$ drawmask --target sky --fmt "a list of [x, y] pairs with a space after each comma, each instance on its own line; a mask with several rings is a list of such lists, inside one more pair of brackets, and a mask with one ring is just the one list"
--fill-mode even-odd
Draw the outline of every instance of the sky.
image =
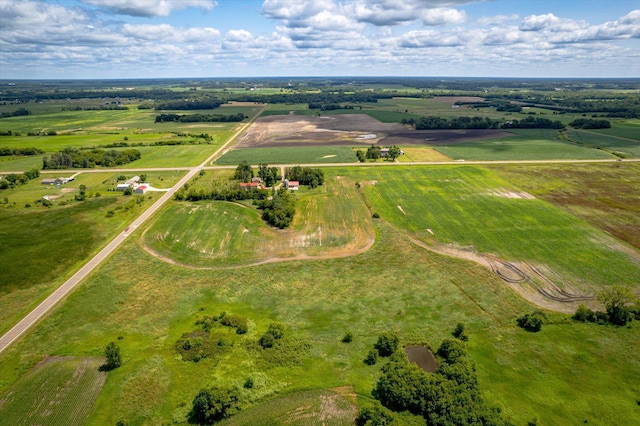
[[550, 77], [640, 77], [640, 0], [172, 0], [0, 0], [0, 79], [80, 79], [332, 76]]

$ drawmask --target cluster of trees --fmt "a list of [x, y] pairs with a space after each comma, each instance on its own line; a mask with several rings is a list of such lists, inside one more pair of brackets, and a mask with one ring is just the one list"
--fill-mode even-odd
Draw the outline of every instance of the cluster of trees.
[[[381, 152], [382, 148], [379, 146], [371, 145], [366, 152], [362, 150], [357, 150], [356, 154], [358, 161], [364, 163], [368, 158], [375, 161], [382, 156]], [[397, 146], [395, 145], [387, 148], [389, 149], [385, 157], [389, 161], [394, 161], [402, 154], [402, 150]]]
[[584, 129], [596, 129], [611, 128], [611, 124], [610, 121], [602, 119], [601, 120], [593, 119], [577, 119], [569, 123], [569, 125], [575, 128]]
[[349, 109], [355, 109], [353, 105], [328, 104], [326, 104], [315, 102], [313, 102], [308, 104], [308, 108], [311, 110], [317, 110], [326, 111], [330, 110]]
[[623, 326], [634, 319], [640, 320], [640, 304], [637, 300], [633, 306], [630, 305], [633, 295], [629, 289], [622, 287], [614, 287], [600, 293], [598, 299], [605, 305], [605, 312], [592, 311], [592, 310], [583, 305], [579, 306], [573, 317], [576, 320], [584, 322], [593, 322], [603, 324], [609, 323], [614, 325]]
[[269, 196], [269, 192], [265, 190], [257, 189], [244, 190], [244, 189], [225, 187], [220, 188], [209, 189], [201, 188], [184, 188], [176, 192], [174, 200], [181, 201], [185, 200], [188, 201], [212, 200], [221, 201], [261, 200], [265, 199]]
[[284, 335], [284, 326], [279, 323], [271, 323], [268, 328], [267, 332], [260, 337], [258, 343], [263, 349], [267, 349], [272, 347], [275, 345], [277, 340], [281, 339]]
[[378, 359], [378, 356], [383, 357], [388, 357], [392, 355], [397, 350], [399, 343], [399, 339], [396, 335], [391, 333], [385, 332], [380, 335], [377, 341], [374, 345], [373, 349], [368, 352], [363, 362], [368, 365], [375, 365]]
[[205, 99], [203, 100], [178, 100], [166, 101], [156, 104], [155, 110], [196, 110], [215, 109], [221, 106], [224, 102], [220, 100], [214, 99]]
[[449, 119], [447, 118], [435, 116], [426, 116], [418, 119], [403, 119], [401, 122], [402, 124], [415, 126], [415, 130], [429, 130], [452, 129], [494, 129], [500, 126], [500, 120], [493, 120], [487, 117], [480, 117], [476, 116], [472, 117], [458, 117]]
[[265, 199], [257, 201], [254, 201], [258, 209], [262, 210], [262, 219], [269, 224], [278, 228], [283, 229], [287, 227], [292, 223], [295, 212], [295, 197], [283, 188], [282, 188], [269, 199]]
[[[454, 425], [510, 425], [502, 416], [500, 409], [487, 406], [482, 397], [473, 363], [467, 356], [466, 348], [463, 341], [456, 339], [444, 339], [436, 354], [440, 363], [435, 374], [427, 373], [414, 364], [410, 364], [404, 354], [397, 352], [392, 355], [389, 363], [382, 367], [381, 374], [373, 392], [374, 396], [387, 408], [394, 411], [407, 411], [424, 417], [429, 425], [435, 426]], [[375, 416], [389, 418], [391, 413], [378, 409], [369, 409], [366, 414], [370, 419]], [[359, 421], [365, 420], [361, 411]], [[387, 423], [369, 423], [373, 424], [389, 424]]]
[[566, 127], [558, 120], [553, 121], [547, 118], [537, 117], [527, 117], [521, 120], [513, 120], [503, 123], [501, 127], [506, 128], [535, 129], [539, 128], [550, 129], [562, 129]]
[[250, 182], [254, 175], [253, 170], [246, 160], [240, 163], [237, 167], [233, 175], [233, 179], [238, 180], [242, 182]]
[[268, 164], [259, 164], [258, 175], [263, 181], [264, 185], [268, 187], [271, 187], [281, 180], [282, 180], [282, 176], [280, 174], [280, 168], [276, 167], [269, 167]]
[[72, 148], [65, 148], [64, 150], [43, 158], [43, 169], [83, 168], [92, 168], [96, 166], [108, 167], [112, 167], [126, 164], [141, 158], [141, 152], [135, 149], [128, 149], [120, 151], [114, 150], [103, 150], [99, 149], [83, 150]]
[[34, 147], [28, 148], [18, 148], [0, 147], [0, 156], [9, 156], [16, 155], [29, 156], [42, 154], [45, 152], [42, 150]]
[[189, 423], [209, 425], [219, 421], [230, 417], [240, 411], [240, 394], [238, 389], [234, 387], [226, 388], [215, 386], [201, 389], [192, 402], [192, 409], [189, 414], [188, 419]]
[[243, 113], [241, 113], [227, 115], [219, 114], [192, 114], [188, 115], [170, 114], [161, 114], [155, 117], [155, 123], [168, 122], [239, 122], [248, 117]]
[[314, 168], [298, 166], [293, 167], [285, 169], [285, 178], [291, 181], [298, 181], [302, 185], [307, 185], [312, 188], [316, 188], [318, 186], [323, 185], [325, 179], [323, 170], [319, 168]]
[[3, 118], [21, 116], [30, 115], [31, 111], [25, 108], [20, 108], [12, 112], [3, 112], [0, 114], [0, 118]]
[[40, 176], [40, 173], [38, 169], [32, 169], [21, 174], [10, 174], [3, 176], [0, 180], [0, 190], [12, 188], [18, 185], [21, 185], [26, 183], [30, 180], [34, 179]]
[[544, 312], [540, 310], [533, 311], [535, 312], [525, 314], [520, 317], [518, 317], [516, 321], [518, 326], [529, 332], [539, 332], [547, 320], [547, 316]]

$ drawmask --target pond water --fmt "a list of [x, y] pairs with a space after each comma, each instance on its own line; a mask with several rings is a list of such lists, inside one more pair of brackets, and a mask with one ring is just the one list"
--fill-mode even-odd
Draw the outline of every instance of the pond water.
[[417, 364], [420, 368], [427, 372], [434, 373], [436, 370], [438, 365], [436, 360], [432, 352], [428, 348], [424, 346], [419, 345], [417, 346], [410, 346], [403, 348], [410, 362]]

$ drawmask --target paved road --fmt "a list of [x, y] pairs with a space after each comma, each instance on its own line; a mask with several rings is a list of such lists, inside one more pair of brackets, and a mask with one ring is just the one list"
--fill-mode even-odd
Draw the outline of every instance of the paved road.
[[[178, 170], [188, 170], [185, 176], [131, 223], [124, 231], [120, 233], [69, 279], [59, 287], [48, 297], [5, 334], [0, 339], [0, 353], [16, 340], [40, 320], [71, 292], [75, 289], [77, 285], [118, 248], [126, 238], [156, 212], [187, 182], [215, 158], [222, 153], [233, 140], [251, 124], [253, 120], [251, 120], [243, 126], [222, 146], [197, 167], [177, 169]], [[258, 117], [264, 110], [264, 107], [254, 118]], [[122, 169], [130, 172], [135, 170], [129, 169]], [[113, 168], [107, 171], [114, 172]], [[166, 169], [152, 169], [156, 170], [168, 170]]]

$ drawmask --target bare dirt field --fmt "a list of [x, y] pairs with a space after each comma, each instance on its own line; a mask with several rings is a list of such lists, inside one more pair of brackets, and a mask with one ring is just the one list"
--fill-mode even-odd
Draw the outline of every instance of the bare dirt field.
[[472, 141], [497, 138], [511, 135], [499, 130], [430, 130], [416, 131], [396, 123], [383, 123], [365, 114], [344, 114], [338, 115], [316, 117], [291, 115], [285, 116], [272, 116], [259, 118], [241, 137], [236, 148], [283, 147], [308, 146], [325, 146], [329, 145], [340, 146], [368, 145], [375, 144], [386, 146], [393, 145], [447, 145]]

